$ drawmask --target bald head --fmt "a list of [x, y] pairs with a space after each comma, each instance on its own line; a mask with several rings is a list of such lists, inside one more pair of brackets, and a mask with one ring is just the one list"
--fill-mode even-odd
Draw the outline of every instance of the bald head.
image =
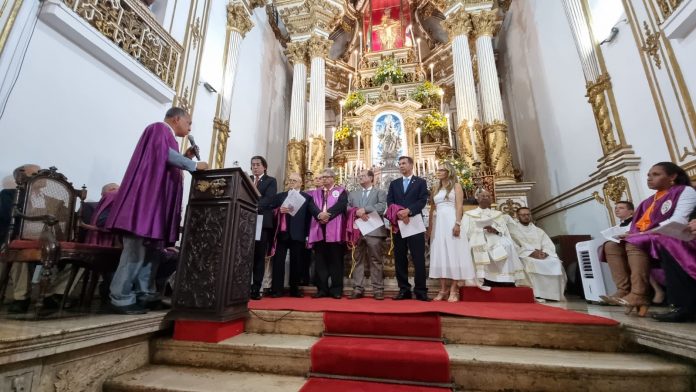
[[302, 180], [301, 176], [297, 173], [291, 173], [288, 177], [288, 185], [289, 189], [300, 190], [302, 185]]
[[22, 183], [26, 181], [26, 179], [37, 173], [40, 169], [40, 166], [33, 164], [26, 164], [16, 168], [13, 172], [13, 176], [16, 183]]
[[101, 194], [102, 197], [108, 193], [118, 191], [119, 187], [120, 187], [119, 184], [114, 183], [110, 183], [108, 184], [107, 184], [102, 187]]
[[476, 197], [477, 200], [480, 208], [486, 209], [491, 207], [492, 201], [492, 197], [490, 192], [486, 190], [482, 190], [480, 191], [479, 191]]

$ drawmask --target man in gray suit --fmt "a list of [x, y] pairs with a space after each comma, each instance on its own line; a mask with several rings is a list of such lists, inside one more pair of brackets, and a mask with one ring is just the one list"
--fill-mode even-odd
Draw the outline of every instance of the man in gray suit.
[[[365, 266], [369, 260], [370, 275], [374, 299], [384, 300], [383, 271], [383, 244], [388, 233], [385, 227], [383, 226], [363, 236], [358, 245], [356, 265], [353, 274], [353, 291], [349, 299], [355, 299], [363, 297], [365, 276]], [[374, 179], [374, 173], [370, 170], [362, 170], [359, 175], [359, 182], [362, 188], [350, 192], [348, 199], [348, 207], [359, 208], [356, 212], [356, 219], [367, 220], [370, 213], [375, 211], [382, 217], [386, 209], [387, 194], [382, 190], [373, 187]]]

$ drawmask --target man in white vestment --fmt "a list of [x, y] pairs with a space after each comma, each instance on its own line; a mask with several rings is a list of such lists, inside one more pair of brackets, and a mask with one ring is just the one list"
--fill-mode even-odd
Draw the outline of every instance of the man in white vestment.
[[465, 212], [462, 220], [461, 229], [465, 231], [468, 238], [477, 272], [477, 276], [484, 275], [487, 285], [496, 286], [528, 285], [523, 266], [516, 251], [514, 243], [510, 237], [508, 225], [514, 224], [510, 216], [499, 211], [491, 209], [492, 199], [490, 192], [483, 190], [476, 197], [479, 205], [476, 209]]
[[558, 301], [565, 301], [564, 292], [567, 281], [562, 261], [557, 257], [554, 244], [546, 233], [532, 223], [531, 209], [522, 206], [517, 212], [519, 223], [510, 229], [511, 235], [518, 246], [518, 252], [528, 276], [536, 298]]

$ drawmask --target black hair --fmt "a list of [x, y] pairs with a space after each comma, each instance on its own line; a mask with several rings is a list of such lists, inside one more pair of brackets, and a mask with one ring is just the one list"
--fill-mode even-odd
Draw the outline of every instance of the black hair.
[[400, 156], [398, 159], [398, 161], [402, 161], [400, 160], [405, 159], [410, 163], [408, 164], [413, 164], [414, 162], [413, 158], [412, 158], [409, 156]]
[[671, 162], [659, 162], [652, 166], [660, 166], [669, 176], [676, 175], [674, 182], [675, 185], [681, 185], [692, 186], [691, 181], [686, 171], [679, 166]]
[[166, 111], [165, 118], [166, 119], [178, 117], [183, 117], [188, 115], [188, 113], [185, 109], [178, 107], [173, 107]]
[[635, 208], [634, 204], [630, 201], [624, 200], [623, 200], [616, 202], [615, 205], [622, 204], [626, 205], [627, 208], [632, 211], [636, 209]]
[[256, 155], [258, 156], [253, 156], [250, 161], [250, 163], [253, 163], [253, 160], [260, 160], [262, 165], [264, 168], [264, 172], [266, 171], [268, 166], [267, 163], [267, 162], [264, 157], [260, 156]]

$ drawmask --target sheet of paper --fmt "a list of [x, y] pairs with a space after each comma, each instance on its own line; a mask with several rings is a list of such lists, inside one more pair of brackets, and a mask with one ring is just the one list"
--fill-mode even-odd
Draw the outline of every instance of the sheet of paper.
[[678, 239], [682, 241], [693, 241], [696, 237], [691, 232], [688, 225], [677, 222], [670, 222], [665, 225], [657, 227], [649, 231], [652, 233], [655, 233], [671, 237]]
[[618, 243], [621, 241], [616, 237], [627, 233], [630, 227], [628, 226], [614, 226], [604, 230], [601, 233], [605, 239]]
[[406, 224], [400, 220], [398, 221], [399, 231], [402, 238], [409, 237], [426, 231], [423, 219], [421, 214], [418, 214], [411, 217], [408, 224]]
[[256, 226], [255, 240], [258, 241], [262, 240], [261, 239], [261, 235], [263, 224], [263, 215], [257, 215]]
[[299, 191], [295, 190], [290, 190], [286, 198], [282, 203], [281, 207], [285, 207], [289, 209], [289, 213], [291, 216], [295, 216], [299, 210], [304, 204], [306, 200], [300, 193]]
[[377, 212], [373, 211], [367, 215], [369, 220], [365, 221], [359, 218], [356, 219], [355, 222], [356, 225], [362, 234], [362, 235], [366, 235], [379, 228], [385, 226], [382, 219]]
[[476, 226], [479, 228], [484, 228], [488, 226], [492, 226], [494, 222], [494, 220], [490, 218], [481, 218], [483, 219], [476, 220]]

